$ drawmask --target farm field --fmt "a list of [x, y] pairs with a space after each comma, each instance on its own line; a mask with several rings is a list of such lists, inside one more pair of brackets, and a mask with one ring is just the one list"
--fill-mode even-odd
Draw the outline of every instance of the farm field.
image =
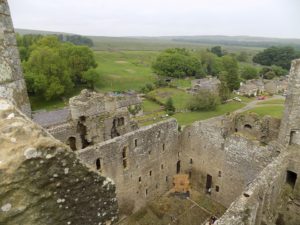
[[152, 91], [147, 94], [148, 96], [157, 100], [163, 104], [165, 104], [167, 100], [167, 99], [171, 97], [174, 103], [175, 108], [178, 110], [182, 110], [186, 108], [186, 105], [192, 96], [184, 91], [179, 89], [166, 87], [167, 88], [159, 88]]
[[98, 65], [97, 70], [100, 72], [101, 76], [96, 84], [96, 89], [101, 92], [112, 91], [116, 91], [139, 90], [143, 86], [148, 83], [153, 83], [155, 80], [155, 76], [151, 70], [151, 66], [152, 62], [159, 53], [154, 51], [119, 51], [115, 52], [103, 51], [95, 51], [95, 57]]

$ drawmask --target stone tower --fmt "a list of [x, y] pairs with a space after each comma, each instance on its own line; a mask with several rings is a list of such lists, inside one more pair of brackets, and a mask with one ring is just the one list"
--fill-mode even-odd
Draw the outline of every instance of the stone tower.
[[286, 99], [284, 115], [282, 120], [279, 135], [279, 139], [280, 143], [286, 146], [290, 144], [300, 144], [300, 59], [292, 61], [292, 64], [289, 76], [289, 86]]
[[17, 46], [16, 39], [8, 5], [7, 0], [0, 0], [0, 97], [3, 97], [11, 101], [25, 114], [30, 117], [31, 115], [31, 110], [28, 96], [25, 82], [23, 76], [19, 54]]

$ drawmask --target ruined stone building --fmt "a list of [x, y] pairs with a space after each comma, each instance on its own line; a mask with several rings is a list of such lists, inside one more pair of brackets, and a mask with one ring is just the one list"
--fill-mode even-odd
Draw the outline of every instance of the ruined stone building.
[[136, 123], [131, 119], [132, 113], [141, 113], [141, 101], [136, 93], [118, 94], [111, 93], [105, 94], [91, 92], [87, 90], [83, 90], [79, 95], [70, 99], [68, 107], [59, 110], [47, 112], [38, 112], [33, 114], [33, 120], [49, 131], [54, 137], [70, 146], [72, 150], [76, 150], [84, 148], [124, 134], [137, 129], [138, 127]]
[[258, 79], [248, 80], [244, 82], [242, 82], [240, 88], [236, 91], [238, 95], [249, 96], [257, 96], [263, 93], [267, 93], [272, 95], [276, 94], [285, 93], [288, 87], [288, 81], [287, 77], [282, 77], [278, 78], [278, 77], [271, 80], [263, 79]]
[[[137, 211], [149, 201], [163, 195], [173, 187], [173, 176], [177, 174], [187, 174], [190, 180], [190, 188], [203, 193], [228, 208], [224, 215], [215, 223], [219, 225], [269, 225], [276, 224], [295, 225], [300, 224], [300, 183], [298, 177], [300, 173], [300, 60], [293, 61], [291, 70], [285, 112], [282, 121], [269, 117], [262, 118], [252, 114], [232, 114], [196, 122], [180, 131], [176, 119], [171, 119], [152, 125], [139, 128], [130, 119], [130, 112], [141, 103], [135, 95], [123, 96], [108, 95], [85, 91], [70, 100], [69, 107], [54, 113], [59, 117], [51, 118], [51, 114], [45, 114], [50, 119], [45, 122], [42, 114], [32, 116], [36, 122], [31, 120], [28, 99], [19, 61], [12, 24], [6, 0], [0, 0], [1, 33], [0, 44], [1, 53], [0, 70], [1, 88], [9, 91], [0, 93], [0, 224], [39, 224], [83, 224], [102, 225], [115, 224], [119, 218]], [[21, 82], [23, 88], [16, 88], [15, 82]]]
[[221, 83], [219, 79], [215, 77], [208, 77], [200, 79], [192, 80], [191, 85], [192, 83], [192, 88], [188, 91], [193, 94], [194, 94], [198, 93], [202, 91], [208, 91], [213, 93], [214, 94], [218, 94], [219, 92], [219, 87]]

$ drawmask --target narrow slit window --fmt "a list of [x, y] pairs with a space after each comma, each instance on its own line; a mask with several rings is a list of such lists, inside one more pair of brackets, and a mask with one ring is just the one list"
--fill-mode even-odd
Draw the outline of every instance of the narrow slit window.
[[99, 157], [97, 160], [96, 158], [96, 168], [97, 170], [101, 170], [102, 169], [101, 166], [101, 161]]
[[135, 143], [135, 147], [139, 146], [138, 145], [138, 140], [136, 138], [134, 142]]

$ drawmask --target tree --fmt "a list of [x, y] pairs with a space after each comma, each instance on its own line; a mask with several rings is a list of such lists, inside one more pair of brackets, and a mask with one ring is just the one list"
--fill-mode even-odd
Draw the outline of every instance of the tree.
[[218, 56], [218, 57], [222, 57], [224, 54], [222, 50], [221, 46], [216, 46], [212, 47], [210, 51], [214, 54]]
[[272, 64], [271, 69], [276, 75], [277, 76], [283, 76], [288, 74], [289, 73], [288, 70], [282, 68], [282, 67], [274, 65], [273, 66]]
[[230, 97], [231, 92], [230, 91], [226, 82], [227, 72], [224, 71], [219, 74], [219, 79], [221, 83], [220, 82], [219, 89], [219, 96], [220, 100], [222, 103], [229, 99]]
[[270, 81], [272, 79], [277, 75], [271, 70], [269, 71], [263, 75], [264, 80], [265, 79], [269, 79]]
[[66, 92], [71, 90], [74, 86], [71, 79], [70, 72], [65, 61], [60, 58], [58, 50], [47, 46], [38, 47], [32, 51], [28, 61], [23, 63], [24, 70], [25, 74], [25, 80], [28, 81], [30, 90], [36, 94], [40, 94], [44, 96], [48, 100], [52, 99], [56, 97], [60, 96]]
[[273, 65], [270, 67], [264, 67], [260, 70], [260, 74], [263, 78], [268, 79], [272, 79], [277, 76], [283, 76], [288, 74], [288, 71], [284, 69], [283, 68], [278, 66]]
[[84, 36], [76, 35], [69, 35], [59, 34], [61, 35], [57, 35], [58, 39], [62, 42], [69, 42], [75, 45], [85, 45], [89, 47], [92, 47], [94, 44], [92, 40], [91, 39]]
[[247, 62], [249, 57], [248, 58], [248, 53], [244, 51], [243, 51], [239, 53], [236, 58], [237, 58], [238, 61], [243, 62]]
[[160, 76], [175, 77], [180, 78], [188, 76], [204, 76], [201, 63], [199, 59], [194, 55], [189, 52], [188, 50], [184, 49], [167, 49], [159, 55], [153, 63], [152, 66], [153, 71]]
[[202, 51], [201, 53], [200, 51], [200, 56], [204, 73], [209, 74], [207, 75], [217, 76], [223, 69], [222, 60], [223, 59], [210, 52], [206, 51]]
[[167, 113], [167, 114], [172, 115], [174, 114], [176, 109], [175, 109], [172, 98], [170, 98], [172, 97], [168, 98], [165, 105], [165, 109]]
[[247, 80], [251, 79], [255, 79], [258, 78], [258, 72], [256, 68], [252, 66], [244, 66], [241, 71], [241, 77]]
[[[25, 48], [24, 53], [23, 67], [28, 90], [31, 95], [38, 95], [42, 96], [47, 100], [57, 98], [69, 93], [75, 85], [86, 83], [92, 88], [94, 88], [94, 82], [98, 76], [97, 71], [93, 70], [89, 71], [89, 69], [96, 67], [94, 56], [92, 51], [85, 46], [78, 46], [68, 43], [61, 43], [56, 36], [35, 37], [27, 36], [22, 38], [19, 37], [18, 43], [19, 41], [23, 46], [21, 50]], [[88, 71], [85, 75], [83, 78], [83, 74]]]
[[238, 89], [240, 85], [239, 74], [239, 70], [238, 63], [236, 59], [228, 55], [222, 57], [223, 68], [226, 73], [227, 71], [227, 74], [225, 78], [229, 89], [230, 89], [230, 91], [236, 90]]
[[87, 83], [89, 88], [93, 90], [94, 90], [95, 86], [95, 83], [99, 80], [100, 74], [96, 69], [92, 68], [93, 69], [90, 69], [85, 72], [84, 72], [82, 77], [85, 82]]
[[291, 47], [270, 47], [261, 52], [257, 54], [253, 57], [253, 62], [268, 66], [274, 65], [279, 66], [287, 70], [291, 69], [290, 68], [291, 62], [292, 60], [300, 57], [300, 52]]
[[206, 111], [215, 110], [219, 102], [218, 96], [209, 91], [200, 91], [197, 95], [193, 96], [189, 102], [188, 101], [187, 107], [192, 111]]
[[82, 83], [83, 79], [83, 73], [89, 69], [90, 68], [96, 68], [97, 66], [92, 50], [85, 46], [76, 46], [69, 43], [62, 44], [62, 47], [60, 48], [60, 52], [61, 56], [65, 58], [69, 67], [71, 71], [72, 79], [76, 85]]

